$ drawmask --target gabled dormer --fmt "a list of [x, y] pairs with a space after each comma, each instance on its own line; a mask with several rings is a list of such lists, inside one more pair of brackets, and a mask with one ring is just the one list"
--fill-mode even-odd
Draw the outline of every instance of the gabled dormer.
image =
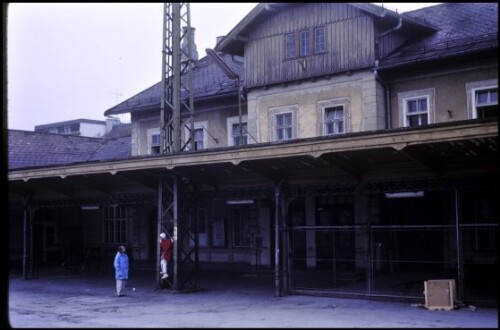
[[373, 67], [376, 60], [390, 52], [417, 34], [422, 36], [435, 30], [427, 24], [368, 3], [260, 3], [217, 45], [216, 50], [245, 57], [246, 88], [251, 88], [294, 81], [309, 78], [325, 76]]

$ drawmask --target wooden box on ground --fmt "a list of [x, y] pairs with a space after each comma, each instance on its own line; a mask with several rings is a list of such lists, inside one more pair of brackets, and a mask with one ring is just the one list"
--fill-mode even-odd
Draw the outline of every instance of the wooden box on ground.
[[454, 309], [456, 298], [456, 294], [455, 279], [441, 279], [439, 280], [432, 280], [424, 281], [425, 308], [432, 310], [450, 310]]

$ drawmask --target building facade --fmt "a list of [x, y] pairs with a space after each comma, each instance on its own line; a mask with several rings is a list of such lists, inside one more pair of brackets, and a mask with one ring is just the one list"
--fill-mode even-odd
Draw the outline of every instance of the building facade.
[[[13, 165], [15, 159], [27, 157], [20, 145], [9, 144], [9, 211], [11, 257], [23, 262], [27, 275], [35, 276], [36, 264], [58, 264], [71, 257], [71, 251], [86, 251], [101, 272], [107, 270], [105, 261], [118, 244], [127, 244], [133, 260], [147, 267], [156, 263], [158, 226], [163, 200], [175, 197], [176, 225], [167, 228], [176, 239], [176, 253], [180, 283], [188, 270], [233, 268], [270, 273], [278, 295], [294, 293], [423, 299], [424, 281], [432, 279], [456, 279], [459, 300], [496, 305], [498, 211], [494, 202], [497, 194], [498, 90], [498, 5], [485, 3], [448, 3], [401, 14], [370, 4], [320, 3], [294, 4], [259, 4], [217, 44], [214, 50], [239, 78], [229, 79], [209, 55], [196, 61], [194, 71], [194, 131], [181, 130], [184, 138], [194, 138], [194, 148], [170, 154], [160, 152], [160, 83], [106, 111], [105, 115], [131, 114], [132, 128], [128, 142], [113, 141], [91, 146], [91, 156], [59, 163]], [[175, 195], [164, 189], [165, 182], [175, 182]], [[23, 253], [21, 242], [25, 242], [30, 252]]]

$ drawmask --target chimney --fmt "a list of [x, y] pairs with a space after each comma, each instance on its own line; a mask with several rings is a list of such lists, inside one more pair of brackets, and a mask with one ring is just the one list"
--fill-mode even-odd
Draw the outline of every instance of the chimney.
[[[195, 42], [195, 28], [191, 27], [190, 27], [188, 33], [192, 43], [191, 50], [191, 59], [197, 61], [198, 59], [198, 54]], [[183, 32], [184, 38], [183, 36], [181, 48], [182, 50], [181, 61], [186, 61], [187, 59], [185, 54], [189, 53], [188, 52], [187, 41], [188, 43], [188, 35], [186, 32], [187, 27], [183, 27]]]
[[224, 36], [217, 36], [216, 39], [216, 47], [220, 41], [226, 37]]

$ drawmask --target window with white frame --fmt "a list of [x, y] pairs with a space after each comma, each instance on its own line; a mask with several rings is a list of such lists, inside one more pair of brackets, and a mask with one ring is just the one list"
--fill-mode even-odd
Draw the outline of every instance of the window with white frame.
[[148, 154], [160, 154], [161, 152], [161, 140], [160, 129], [158, 128], [153, 128], [151, 129], [147, 129], [147, 136]]
[[399, 93], [398, 95], [399, 109], [399, 122], [401, 127], [415, 127], [433, 123], [434, 109], [434, 89], [429, 89], [427, 90], [423, 90]]
[[287, 33], [289, 34], [285, 34], [285, 58], [287, 59], [294, 58], [297, 56], [296, 51], [296, 38], [295, 33]]
[[300, 56], [306, 56], [310, 55], [310, 47], [311, 49], [310, 40], [310, 31], [308, 30], [303, 30], [305, 31], [300, 31]]
[[325, 38], [325, 28], [323, 25], [322, 27], [318, 27], [314, 29], [314, 51], [316, 54], [325, 52], [326, 51]]
[[332, 107], [328, 107], [324, 109], [324, 129], [325, 135], [341, 134], [344, 133], [344, 111], [343, 106], [334, 106]]
[[161, 153], [160, 134], [153, 134], [151, 137], [151, 154], [159, 154]]
[[405, 126], [414, 127], [428, 124], [428, 98], [424, 96], [424, 97], [415, 98], [409, 99], [405, 99]]
[[495, 88], [491, 88], [475, 90], [474, 101], [475, 114], [475, 118], [489, 118], [498, 116], [498, 87], [493, 87]]
[[103, 208], [103, 233], [104, 237], [103, 239], [104, 243], [115, 244], [122, 244], [126, 243], [127, 239], [127, 219], [126, 215], [125, 208], [121, 206], [107, 206]]
[[270, 141], [281, 141], [293, 139], [297, 138], [296, 117], [296, 113], [298, 110], [298, 106], [289, 106], [283, 107], [270, 109]]
[[318, 136], [325, 135], [343, 134], [349, 132], [350, 121], [349, 120], [349, 111], [348, 111], [350, 102], [348, 97], [319, 101], [317, 106], [318, 124]]
[[194, 149], [197, 150], [203, 150], [204, 148], [204, 132], [203, 127], [199, 128], [196, 128], [195, 127], [193, 136], [194, 142]]
[[[207, 130], [208, 122], [206, 121], [202, 121], [198, 122], [194, 122], [194, 128], [192, 137], [194, 142], [194, 150], [203, 150], [207, 148], [208, 147], [207, 142]], [[189, 129], [185, 127], [184, 134], [187, 142], [187, 138], [188, 139], [190, 135], [189, 133]], [[187, 150], [191, 150], [191, 145], [190, 142], [187, 146]]]
[[248, 130], [247, 117], [245, 114], [241, 119], [241, 138], [240, 135], [240, 121], [239, 116], [233, 117], [229, 117], [227, 120], [228, 144], [228, 146], [239, 146], [248, 144]]
[[471, 119], [497, 117], [498, 115], [498, 79], [492, 79], [489, 80], [466, 83], [467, 103], [467, 109], [468, 111], [467, 118]]

